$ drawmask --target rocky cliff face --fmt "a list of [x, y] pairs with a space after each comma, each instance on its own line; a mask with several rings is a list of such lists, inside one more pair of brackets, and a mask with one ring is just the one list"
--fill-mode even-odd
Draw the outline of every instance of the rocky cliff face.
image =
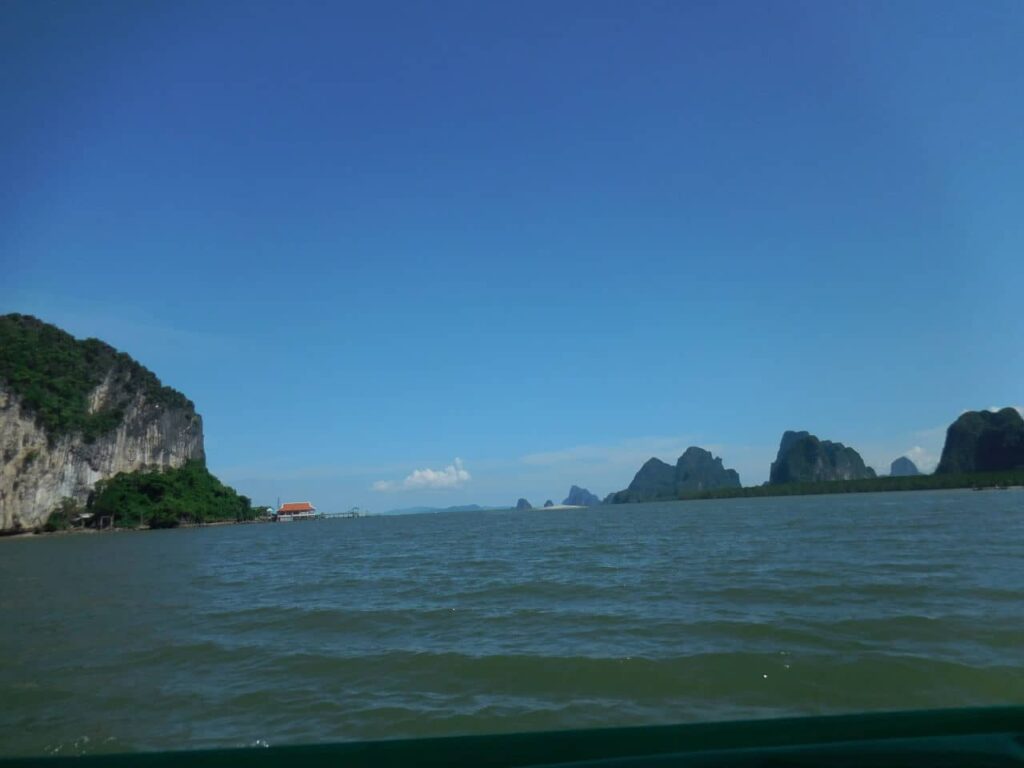
[[687, 493], [720, 488], [740, 488], [739, 474], [735, 470], [724, 468], [722, 459], [714, 456], [707, 450], [696, 447], [689, 447], [677, 461], [676, 470], [677, 491], [681, 496]]
[[572, 485], [568, 495], [562, 503], [565, 505], [578, 506], [589, 506], [600, 505], [601, 499], [587, 489]]
[[853, 448], [827, 440], [823, 441], [805, 431], [787, 431], [783, 435], [777, 457], [770, 470], [770, 484], [801, 483], [872, 478], [877, 476], [872, 468], [866, 467], [860, 455]]
[[144, 468], [178, 468], [190, 460], [204, 461], [202, 422], [192, 403], [177, 391], [163, 386], [155, 375], [128, 356], [95, 339], [78, 340], [56, 327], [26, 315], [1, 315], [0, 320], [0, 533], [41, 526], [65, 496], [84, 504], [97, 481]]
[[[204, 459], [202, 419], [192, 408], [178, 408], [149, 403], [141, 392], [130, 398], [123, 408], [123, 419], [115, 429], [88, 444], [80, 435], [70, 434], [52, 440], [36, 422], [32, 413], [23, 408], [20, 398], [0, 384], [0, 457], [3, 463], [0, 472], [0, 531], [30, 529], [42, 524], [65, 496], [84, 504], [96, 481], [121, 473], [149, 467], [180, 467], [189, 459]], [[90, 407], [97, 408], [117, 385], [105, 382], [94, 394]]]
[[642, 465], [627, 488], [612, 495], [610, 499], [611, 503], [619, 503], [652, 501], [662, 499], [675, 499], [675, 467], [655, 457], [653, 457]]
[[515, 509], [521, 511], [532, 510], [533, 508], [531, 504], [524, 498], [519, 498], [516, 504]]
[[891, 463], [890, 470], [890, 476], [895, 477], [917, 476], [921, 474], [914, 462], [907, 457], [903, 456], [898, 458]]
[[1015, 408], [1004, 408], [996, 412], [986, 411], [972, 411], [963, 414], [948, 428], [944, 447], [936, 473], [959, 473], [1001, 471], [1024, 468], [1024, 419]]
[[649, 459], [637, 473], [628, 488], [610, 495], [605, 503], [622, 503], [677, 499], [706, 490], [740, 487], [740, 480], [737, 471], [724, 468], [722, 459], [701, 448], [689, 447], [673, 466], [656, 458]]

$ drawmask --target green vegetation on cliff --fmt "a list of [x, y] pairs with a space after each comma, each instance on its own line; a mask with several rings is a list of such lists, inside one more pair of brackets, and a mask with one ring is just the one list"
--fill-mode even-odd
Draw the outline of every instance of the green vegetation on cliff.
[[1005, 471], [1024, 468], [1024, 419], [1016, 409], [1007, 407], [997, 411], [969, 411], [964, 413], [948, 428], [944, 448], [936, 473], [940, 474], [953, 473]]
[[191, 402], [179, 392], [163, 385], [153, 373], [127, 355], [96, 339], [79, 340], [59, 328], [27, 315], [9, 314], [0, 316], [0, 382], [20, 397], [24, 406], [31, 410], [37, 422], [52, 439], [68, 433], [80, 433], [86, 441], [91, 441], [115, 428], [122, 421], [124, 401], [116, 399], [94, 413], [89, 413], [89, 394], [111, 374], [123, 384], [121, 395], [128, 396], [142, 392], [150, 402], [173, 407], [193, 407]]
[[876, 477], [874, 470], [866, 466], [857, 451], [841, 443], [820, 439], [806, 431], [786, 431], [782, 437], [776, 460], [771, 465], [769, 482], [774, 485], [813, 484], [824, 482], [872, 479]]
[[725, 468], [722, 460], [706, 450], [692, 445], [679, 458], [674, 466], [655, 458], [649, 459], [637, 473], [627, 489], [613, 493], [605, 499], [605, 503], [630, 503], [677, 499], [691, 496], [698, 493], [720, 489], [740, 489], [740, 478], [735, 470]]
[[190, 461], [180, 468], [174, 469], [119, 474], [112, 478], [98, 482], [89, 503], [89, 510], [95, 514], [94, 523], [102, 516], [112, 516], [114, 526], [125, 527], [147, 525], [152, 528], [175, 527], [183, 523], [204, 523], [220, 521], [241, 521], [254, 519], [256, 514], [249, 499], [219, 481], [199, 461]]
[[65, 530], [72, 526], [78, 519], [79, 515], [84, 511], [78, 503], [73, 499], [69, 497], [65, 497], [57, 507], [52, 512], [42, 528], [43, 532], [55, 532]]

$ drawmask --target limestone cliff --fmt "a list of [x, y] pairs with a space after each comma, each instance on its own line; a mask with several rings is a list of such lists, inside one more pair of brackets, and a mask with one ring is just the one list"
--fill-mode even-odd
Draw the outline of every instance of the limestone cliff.
[[721, 488], [739, 488], [741, 485], [738, 473], [733, 469], [724, 468], [722, 459], [702, 448], [691, 446], [679, 458], [676, 465], [677, 491], [680, 495]]
[[576, 506], [592, 506], [601, 504], [601, 499], [587, 489], [572, 484], [568, 495], [562, 503], [565, 505]]
[[970, 411], [963, 414], [948, 428], [941, 459], [936, 472], [939, 474], [1004, 471], [1024, 468], [1024, 418], [1016, 409], [1007, 407], [997, 411]]
[[915, 463], [906, 456], [901, 456], [892, 462], [890, 466], [890, 476], [895, 477], [902, 477], [917, 476], [921, 474]]
[[840, 443], [823, 440], [805, 431], [786, 431], [781, 440], [777, 457], [770, 467], [770, 484], [805, 483], [840, 480], [876, 478], [875, 470], [866, 466], [857, 451]]
[[738, 474], [735, 470], [725, 468], [722, 459], [699, 447], [691, 446], [679, 458], [674, 466], [655, 458], [649, 459], [640, 469], [627, 489], [609, 495], [605, 503], [628, 503], [680, 499], [706, 491], [724, 488], [737, 488], [741, 486]]
[[[0, 377], [0, 533], [41, 526], [65, 496], [84, 504], [97, 480], [144, 468], [180, 467], [190, 459], [204, 460], [202, 421], [189, 400], [160, 384], [153, 374], [131, 359], [96, 340], [80, 342], [54, 327], [25, 316], [3, 316]], [[72, 370], [78, 389], [70, 388], [62, 378], [60, 365]], [[60, 350], [50, 356], [40, 345]], [[87, 367], [74, 368], [85, 359]]]

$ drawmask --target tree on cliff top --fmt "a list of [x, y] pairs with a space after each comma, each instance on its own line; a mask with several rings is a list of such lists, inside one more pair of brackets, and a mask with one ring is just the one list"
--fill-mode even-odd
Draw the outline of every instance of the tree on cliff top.
[[[162, 385], [157, 376], [126, 354], [97, 339], [79, 340], [59, 328], [28, 315], [10, 314], [0, 316], [0, 382], [20, 397], [23, 405], [31, 411], [37, 422], [52, 439], [68, 433], [80, 433], [88, 443], [116, 427], [123, 417], [124, 400], [140, 392], [151, 402], [171, 407], [194, 408], [193, 404], [180, 392]], [[89, 395], [111, 374], [122, 383], [120, 400], [116, 398], [94, 413], [89, 411]]]

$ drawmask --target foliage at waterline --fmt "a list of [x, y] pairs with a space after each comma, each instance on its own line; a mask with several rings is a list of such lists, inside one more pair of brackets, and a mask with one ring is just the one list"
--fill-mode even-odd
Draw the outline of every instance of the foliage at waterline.
[[43, 527], [43, 532], [54, 532], [65, 530], [73, 525], [84, 510], [78, 502], [71, 498], [65, 497], [61, 502], [51, 513]]
[[189, 461], [182, 468], [117, 474], [112, 478], [98, 482], [87, 509], [94, 514], [93, 522], [98, 523], [100, 518], [110, 517], [113, 525], [120, 527], [170, 528], [185, 523], [204, 523], [222, 521], [243, 521], [255, 519], [257, 514], [249, 499], [224, 484], [209, 472], [200, 461]]
[[680, 496], [679, 499], [701, 499], [780, 496], [851, 493], [979, 488], [1004, 488], [1014, 486], [1024, 486], [1024, 469], [1002, 472], [922, 475], [895, 477], [881, 477], [850, 480], [842, 480], [718, 489]]

